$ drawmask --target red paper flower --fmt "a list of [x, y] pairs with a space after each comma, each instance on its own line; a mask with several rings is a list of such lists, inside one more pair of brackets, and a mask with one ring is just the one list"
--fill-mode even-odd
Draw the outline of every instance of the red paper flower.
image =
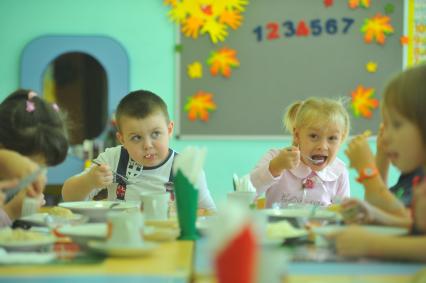
[[315, 183], [312, 179], [308, 178], [307, 178], [303, 180], [302, 183], [302, 188], [305, 189], [311, 189], [313, 188]]

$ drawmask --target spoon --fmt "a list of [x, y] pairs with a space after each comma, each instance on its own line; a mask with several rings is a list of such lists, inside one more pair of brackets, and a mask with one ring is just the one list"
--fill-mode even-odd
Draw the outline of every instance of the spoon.
[[317, 160], [313, 159], [310, 157], [304, 154], [301, 154], [302, 156], [314, 164], [319, 164], [323, 162], [323, 160]]
[[109, 209], [115, 208], [114, 207], [119, 205], [121, 203], [117, 202], [116, 203], [112, 203], [109, 207]]
[[[126, 184], [130, 184], [131, 182], [125, 177], [113, 170], [111, 170], [112, 174], [118, 177], [123, 180]], [[100, 163], [94, 160], [92, 160], [93, 163], [99, 166], [101, 165]]]

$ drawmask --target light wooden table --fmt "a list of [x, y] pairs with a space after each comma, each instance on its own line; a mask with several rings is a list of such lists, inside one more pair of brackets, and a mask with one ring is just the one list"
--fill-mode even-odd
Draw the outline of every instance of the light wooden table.
[[[419, 282], [426, 283], [426, 264], [414, 263], [380, 262], [376, 261], [359, 261], [355, 262], [290, 262], [282, 267], [281, 274], [283, 274], [282, 282], [289, 283], [410, 283], [414, 283], [413, 278], [422, 271], [424, 272], [423, 281], [414, 281]], [[194, 268], [194, 283], [213, 283], [218, 281], [214, 278], [211, 261], [207, 247], [206, 238], [196, 242]]]
[[88, 264], [67, 264], [25, 265], [0, 266], [0, 282], [44, 282], [65, 282], [69, 283], [88, 282], [94, 283], [99, 282], [135, 282], [142, 283], [147, 282], [151, 283], [170, 282], [188, 282], [192, 273], [192, 262], [194, 243], [190, 241], [173, 241], [171, 242], [161, 243], [158, 248], [151, 254], [143, 257], [125, 258], [119, 258], [109, 257], [100, 263]]

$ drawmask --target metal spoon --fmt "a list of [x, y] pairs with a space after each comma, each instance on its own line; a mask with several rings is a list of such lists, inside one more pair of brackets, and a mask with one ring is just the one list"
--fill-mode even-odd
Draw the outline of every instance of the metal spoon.
[[118, 202], [115, 203], [112, 203], [109, 207], [109, 209], [111, 209], [121, 204]]
[[302, 156], [314, 164], [319, 164], [323, 162], [323, 160], [317, 160], [313, 159], [310, 157], [304, 154], [301, 154]]
[[[123, 180], [126, 184], [130, 184], [131, 182], [125, 177], [115, 171], [111, 169], [112, 174], [118, 177]], [[100, 163], [94, 160], [92, 160], [93, 163], [99, 166], [101, 165]]]

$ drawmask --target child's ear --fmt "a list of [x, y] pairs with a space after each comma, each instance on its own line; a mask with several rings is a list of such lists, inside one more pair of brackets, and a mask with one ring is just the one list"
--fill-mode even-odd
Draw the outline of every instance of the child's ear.
[[116, 137], [119, 142], [124, 146], [124, 139], [120, 132], [118, 130], [116, 133]]
[[298, 129], [294, 128], [293, 131], [293, 145], [297, 146], [299, 145], [299, 141], [300, 137], [299, 136], [300, 134]]
[[172, 136], [174, 128], [174, 122], [172, 121], [170, 121], [168, 127], [168, 132], [169, 136]]

